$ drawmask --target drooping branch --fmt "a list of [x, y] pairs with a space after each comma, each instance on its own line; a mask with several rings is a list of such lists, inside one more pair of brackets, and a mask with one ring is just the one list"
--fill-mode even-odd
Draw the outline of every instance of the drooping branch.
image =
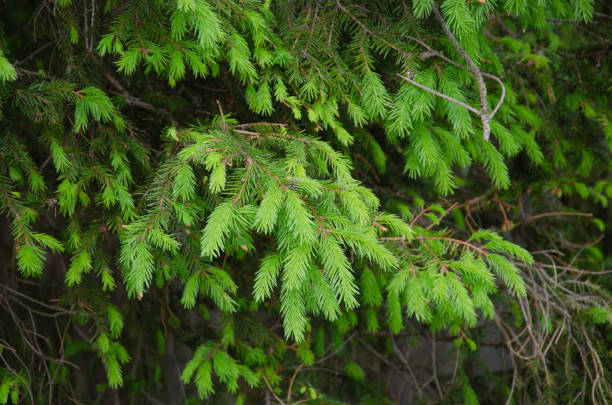
[[[442, 59], [448, 63], [458, 68], [469, 71], [469, 67], [460, 64], [453, 60], [449, 58], [441, 52], [434, 49], [427, 44], [423, 41], [417, 38], [410, 36], [401, 36], [417, 43], [426, 49], [428, 51], [422, 53], [419, 58], [423, 61], [433, 56], [438, 57]], [[504, 84], [502, 80], [498, 77], [492, 74], [485, 72], [480, 72], [483, 77], [491, 79], [497, 82], [500, 86], [501, 90], [501, 94], [500, 99], [490, 115], [491, 120], [502, 104], [505, 98], [506, 93], [506, 89]]]
[[[468, 64], [469, 70], [474, 76], [477, 82], [480, 95], [480, 108], [479, 115], [481, 119], [483, 130], [483, 137], [487, 142], [490, 137], [490, 122], [493, 115], [489, 113], [489, 109], [487, 101], [487, 90], [482, 73], [479, 68], [465, 50], [463, 49], [446, 23], [438, 8], [434, 5], [433, 12], [435, 16], [440, 23], [444, 32], [451, 42], [457, 52], [465, 61]], [[498, 106], [494, 111], [497, 111]]]
[[476, 114], [480, 115], [481, 112], [475, 108], [461, 101], [451, 97], [432, 89], [413, 80], [409, 77], [400, 74], [396, 75], [411, 84], [425, 91], [444, 99], [459, 105]]
[[[415, 42], [424, 47], [427, 51], [422, 53], [419, 58], [425, 60], [433, 56], [438, 57], [450, 64], [458, 68], [469, 71], [469, 67], [460, 64], [449, 58], [441, 52], [434, 49], [420, 39], [410, 36], [403, 36], [403, 37]], [[490, 115], [490, 119], [492, 119], [500, 107], [502, 105], [506, 95], [506, 89], [502, 80], [498, 77], [489, 73], [480, 71], [480, 73], [484, 78], [488, 78], [495, 81], [500, 85], [501, 91], [500, 99]]]
[[[459, 105], [480, 117], [483, 128], [483, 137], [487, 142], [490, 138], [490, 123], [493, 118], [503, 103], [506, 93], [506, 89], [504, 84], [500, 78], [494, 75], [481, 71], [467, 53], [460, 45], [448, 27], [437, 7], [433, 7], [433, 11], [435, 15], [453, 46], [469, 66], [462, 65], [445, 56], [442, 52], [437, 51], [432, 48], [423, 41], [413, 37], [407, 37], [408, 39], [418, 43], [428, 50], [426, 57], [435, 56], [442, 59], [456, 67], [471, 72], [477, 80], [480, 96], [480, 110], [470, 106], [466, 103], [446, 95], [421, 84], [404, 75], [397, 74], [397, 76], [417, 87], [434, 95]], [[362, 28], [365, 33], [377, 39], [387, 46], [405, 57], [410, 57], [411, 55], [403, 51], [374, 31], [356, 17], [338, 0], [335, 1], [339, 9], [346, 14]], [[501, 91], [501, 95], [499, 101], [490, 113], [487, 101], [487, 88], [483, 78], [488, 78], [495, 81], [500, 85]]]

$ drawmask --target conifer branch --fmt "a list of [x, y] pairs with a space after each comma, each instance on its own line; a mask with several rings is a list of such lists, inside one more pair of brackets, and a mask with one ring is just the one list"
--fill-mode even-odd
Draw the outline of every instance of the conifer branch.
[[[411, 79], [410, 77], [404, 76], [398, 73], [397, 76], [401, 78], [407, 82], [423, 90], [449, 101], [461, 106], [474, 113], [480, 116], [481, 112], [475, 108], [461, 101], [451, 97], [432, 89], [417, 82]], [[407, 72], [410, 74], [412, 72]]]
[[264, 373], [262, 373], [262, 378], [264, 381], [269, 391], [274, 397], [280, 405], [285, 405], [285, 403], [276, 393], [274, 389], [273, 389]]
[[480, 70], [478, 67], [467, 53], [461, 46], [444, 20], [437, 6], [433, 5], [432, 9], [435, 16], [440, 23], [444, 32], [451, 42], [456, 51], [461, 55], [468, 65], [471, 73], [473, 74], [477, 81], [480, 95], [480, 103], [481, 107], [478, 114], [481, 119], [483, 130], [483, 137], [485, 141], [489, 141], [491, 129], [490, 125], [491, 117], [488, 106], [487, 99], [487, 88]]
[[288, 404], [292, 404], [291, 400], [293, 385], [296, 378], [300, 371], [303, 367], [306, 364], [302, 363], [296, 368], [291, 378], [289, 383], [286, 403]]
[[[427, 49], [427, 52], [423, 52], [418, 59], [425, 60], [432, 56], [438, 57], [458, 68], [465, 70], [470, 71], [469, 67], [462, 65], [447, 57], [441, 52], [436, 50], [431, 47], [426, 43], [417, 38], [410, 36], [403, 36], [406, 38], [417, 43]], [[500, 78], [495, 75], [485, 72], [480, 71], [481, 75], [484, 77], [491, 79], [495, 81], [500, 85], [501, 91], [500, 99], [490, 115], [490, 119], [493, 118], [500, 107], [502, 105], [506, 95], [506, 90], [505, 86], [503, 82]]]
[[[359, 402], [359, 393], [333, 391], [333, 382], [306, 374], [319, 370], [367, 384], [381, 397], [391, 394], [371, 373], [381, 366], [392, 370], [414, 391], [415, 401], [438, 399], [475, 403], [491, 382], [471, 379], [460, 354], [489, 343], [470, 331], [483, 317], [499, 324], [502, 351], [505, 343], [515, 372], [503, 378], [513, 396], [520, 387], [536, 383], [521, 399], [537, 401], [547, 382], [570, 370], [566, 384], [551, 395], [603, 403], [612, 390], [607, 377], [605, 325], [612, 321], [602, 255], [601, 237], [579, 245], [572, 235], [603, 233], [610, 219], [574, 212], [608, 202], [612, 195], [606, 151], [592, 154], [583, 146], [612, 139], [605, 94], [608, 67], [601, 51], [602, 26], [546, 23], [546, 16], [590, 18], [605, 0], [539, 2], [534, 9], [523, 0], [471, 5], [466, 0], [362, 1], [176, 0], [141, 8], [138, 0], [86, 1], [57, 0], [37, 8], [4, 7], [12, 30], [34, 19], [34, 38], [19, 40], [21, 32], [0, 33], [0, 135], [0, 193], [0, 213], [7, 216], [13, 256], [0, 264], [10, 270], [0, 281], [0, 308], [23, 301], [0, 317], [0, 350], [0, 403], [38, 398], [66, 402], [97, 386], [89, 362], [79, 377], [67, 367], [48, 368], [49, 363], [73, 365], [40, 346], [55, 328], [64, 330], [58, 349], [63, 357], [64, 341], [82, 340], [75, 361], [88, 346], [98, 356], [112, 390], [123, 384], [123, 366], [135, 355], [130, 380], [148, 388], [147, 400], [169, 402], [142, 367], [161, 370], [177, 351], [176, 342], [195, 343], [192, 334], [207, 335], [181, 372], [184, 401], [217, 400], [227, 393], [249, 401], [293, 405], [315, 400]], [[406, 329], [423, 331], [428, 325], [439, 333], [424, 363], [433, 373], [420, 373], [405, 350]], [[498, 195], [492, 187], [508, 187], [518, 178], [538, 213], [546, 204], [551, 212], [533, 216], [526, 200], [514, 211], [516, 187]], [[176, 320], [167, 317], [178, 285], [183, 286], [180, 302], [189, 321], [170, 331]], [[523, 154], [544, 169], [531, 174], [508, 162]], [[128, 335], [122, 340], [123, 312], [128, 327], [143, 319], [136, 349]], [[492, 181], [488, 192], [474, 198], [483, 180], [469, 168], [480, 164]], [[162, 303], [160, 328], [137, 308]], [[568, 53], [566, 41], [572, 37], [598, 52]], [[536, 28], [549, 31], [551, 43], [544, 52], [534, 51], [543, 36], [529, 33]], [[441, 353], [438, 341], [455, 339], [457, 357]], [[38, 288], [41, 283], [22, 278], [41, 276], [66, 290]], [[413, 179], [436, 188], [430, 193], [414, 194]], [[124, 118], [109, 95], [117, 96], [138, 128]], [[117, 400], [129, 402], [136, 394], [125, 388], [115, 393]], [[504, 82], [522, 85], [521, 104]], [[76, 315], [92, 328], [87, 334], [72, 322]], [[588, 123], [589, 132], [577, 138], [571, 129]], [[61, 292], [66, 311], [55, 310], [52, 303]], [[572, 61], [596, 56], [595, 68]], [[507, 31], [514, 19], [527, 36]], [[439, 375], [440, 365], [448, 359], [453, 372]], [[141, 357], [151, 345], [159, 349], [160, 356]], [[56, 370], [68, 389], [55, 390]], [[365, 345], [365, 357], [354, 358], [353, 348]], [[534, 227], [551, 216], [557, 227]], [[108, 292], [118, 288], [127, 292], [128, 301]], [[160, 117], [173, 124], [159, 134]], [[36, 301], [28, 300], [21, 288], [36, 292]], [[71, 391], [74, 380], [84, 384], [78, 395]], [[542, 80], [523, 83], [521, 77], [535, 75]], [[582, 200], [561, 198], [575, 190]], [[528, 249], [548, 260], [536, 263]], [[486, 30], [490, 21], [503, 39]], [[390, 338], [396, 354], [384, 349]], [[461, 196], [445, 196], [461, 186]], [[508, 310], [511, 294], [520, 299]], [[553, 181], [553, 190], [536, 186]]]
[[108, 81], [124, 98], [127, 105], [138, 107], [155, 112], [159, 112], [154, 106], [149, 103], [145, 102], [140, 99], [129, 94], [125, 88], [120, 84], [120, 82], [109, 73], [105, 73], [105, 76]]
[[379, 40], [384, 44], [390, 48], [394, 50], [403, 56], [408, 58], [412, 56], [411, 54], [404, 51], [400, 49], [381, 36], [379, 35], [358, 19], [345, 7], [341, 4], [340, 0], [335, 0], [338, 7], [354, 21], [362, 28], [364, 32]]
[[[435, 50], [419, 39], [409, 36], [408, 39], [412, 40], [427, 48], [430, 54], [440, 57], [450, 63], [459, 68], [472, 72], [477, 81], [479, 89], [481, 103], [481, 109], [478, 110], [460, 101], [438, 92], [399, 74], [398, 76], [419, 88], [430, 93], [459, 105], [478, 115], [481, 119], [483, 128], [483, 137], [487, 142], [490, 137], [490, 122], [502, 104], [504, 100], [506, 92], [505, 86], [501, 80], [496, 76], [485, 72], [481, 72], [479, 68], [461, 47], [446, 24], [436, 6], [432, 8], [434, 12], [440, 21], [445, 32], [458, 52], [464, 59], [468, 63], [468, 67], [459, 64]], [[356, 17], [338, 0], [335, 1], [339, 8], [361, 27], [364, 32], [377, 39], [390, 48], [407, 58], [411, 57], [412, 55], [400, 49], [368, 27]], [[495, 81], [500, 85], [501, 91], [500, 99], [491, 113], [488, 112], [487, 95], [487, 89], [483, 77], [489, 78]], [[366, 67], [368, 63], [366, 58]]]

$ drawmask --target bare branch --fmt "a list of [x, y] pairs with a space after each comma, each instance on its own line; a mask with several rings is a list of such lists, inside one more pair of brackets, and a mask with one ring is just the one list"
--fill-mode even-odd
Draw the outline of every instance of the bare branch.
[[[482, 73], [478, 67], [464, 49], [460, 45], [455, 37], [447, 25], [438, 9], [435, 5], [433, 8], [433, 13], [440, 23], [444, 32], [451, 42], [456, 51], [459, 53], [469, 66], [469, 71], [473, 74], [477, 81], [480, 95], [480, 102], [481, 108], [479, 114], [482, 123], [483, 131], [483, 137], [485, 141], [489, 141], [491, 128], [490, 129], [491, 114], [490, 116], [487, 100], [487, 90]], [[495, 110], [496, 113], [498, 107]]]
[[118, 80], [109, 73], [105, 73], [105, 77], [110, 84], [117, 90], [117, 92], [123, 96], [127, 105], [133, 106], [145, 109], [151, 111], [155, 112], [159, 112], [154, 106], [138, 98], [131, 95], [121, 84]]
[[[422, 53], [420, 57], [421, 60], [425, 60], [430, 57], [434, 56], [442, 59], [448, 63], [456, 67], [461, 69], [470, 71], [471, 70], [467, 67], [458, 63], [444, 55], [443, 53], [432, 48], [426, 43], [417, 38], [410, 36], [403, 36], [406, 38], [417, 43], [426, 49], [427, 49], [427, 52]], [[506, 93], [506, 89], [504, 84], [502, 80], [498, 77], [492, 74], [485, 72], [480, 72], [483, 77], [491, 79], [495, 81], [500, 85], [501, 89], [501, 94], [500, 99], [490, 115], [490, 120], [495, 115], [499, 108], [503, 103]]]
[[265, 374], [262, 373], [262, 377], [270, 393], [272, 394], [279, 404], [284, 405], [285, 405], [285, 402], [277, 395], [272, 387], [268, 381], [268, 380], [265, 375]]
[[[446, 24], [438, 9], [434, 7], [434, 11], [443, 28], [443, 29], [457, 51], [468, 64], [468, 68], [448, 58], [441, 53], [431, 48], [424, 42], [416, 38], [408, 36], [407, 38], [418, 43], [427, 49], [430, 55], [439, 57], [457, 67], [471, 72], [475, 77], [478, 84], [480, 96], [480, 110], [475, 109], [467, 104], [438, 92], [412, 80], [410, 78], [398, 74], [399, 77], [421, 89], [444, 99], [459, 105], [478, 115], [481, 120], [483, 128], [483, 137], [487, 142], [490, 137], [490, 122], [503, 103], [506, 93], [505, 84], [496, 76], [488, 73], [482, 72], [460, 45]], [[412, 55], [403, 51], [372, 30], [349, 12], [347, 8], [343, 6], [339, 0], [335, 0], [339, 9], [347, 15], [360, 26], [365, 33], [377, 39], [393, 50], [405, 57], [411, 57]], [[487, 89], [484, 81], [484, 77], [490, 78], [498, 83], [501, 88], [501, 95], [497, 104], [490, 114], [487, 102]]]
[[444, 99], [459, 105], [478, 115], [480, 115], [481, 112], [473, 107], [461, 101], [446, 95], [421, 84], [417, 82], [406, 76], [400, 74], [396, 75], [411, 84], [425, 91]]
[[296, 378], [300, 371], [303, 367], [305, 363], [301, 363], [296, 369], [293, 374], [290, 380], [288, 388], [287, 401], [286, 399], [287, 404], [291, 404], [291, 400], [293, 385]]

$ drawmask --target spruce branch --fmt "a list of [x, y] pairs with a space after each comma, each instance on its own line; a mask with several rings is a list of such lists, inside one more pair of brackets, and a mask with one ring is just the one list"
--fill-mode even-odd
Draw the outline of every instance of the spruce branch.
[[[481, 112], [475, 108], [461, 101], [451, 97], [432, 89], [413, 80], [410, 77], [404, 76], [398, 73], [397, 76], [401, 78], [411, 84], [421, 89], [437, 96], [444, 99], [459, 105], [476, 114], [480, 116]], [[407, 73], [411, 74], [410, 72]]]
[[359, 25], [366, 34], [368, 34], [377, 39], [390, 48], [394, 50], [404, 56], [408, 58], [412, 56], [411, 54], [403, 51], [397, 47], [372, 30], [366, 25], [362, 22], [357, 19], [347, 8], [343, 6], [339, 0], [336, 1], [337, 6], [354, 21]]
[[[469, 71], [473, 74], [477, 81], [480, 95], [480, 103], [481, 107], [478, 115], [480, 116], [483, 128], [483, 137], [485, 141], [489, 141], [491, 129], [490, 124], [492, 116], [489, 112], [489, 108], [487, 102], [487, 88], [482, 74], [479, 68], [465, 50], [463, 49], [446, 23], [437, 6], [433, 6], [432, 8], [435, 16], [440, 23], [444, 32], [451, 42], [456, 51], [458, 52], [469, 66]], [[495, 110], [496, 113], [497, 108]]]
[[[398, 74], [399, 77], [421, 89], [442, 98], [459, 105], [474, 113], [480, 117], [482, 122], [484, 139], [488, 141], [490, 137], [490, 123], [505, 99], [506, 91], [505, 86], [501, 80], [497, 76], [484, 72], [482, 72], [460, 45], [446, 24], [437, 7], [433, 7], [433, 10], [440, 22], [446, 34], [457, 51], [463, 58], [468, 63], [467, 67], [460, 64], [447, 57], [440, 52], [435, 50], [422, 41], [416, 38], [408, 36], [407, 38], [417, 43], [426, 48], [428, 52], [421, 55], [421, 59], [433, 56], [439, 57], [457, 67], [471, 72], [477, 80], [480, 94], [481, 108], [478, 110], [458, 100], [438, 92], [412, 80], [411, 78]], [[380, 41], [385, 45], [408, 59], [413, 55], [400, 49], [371, 29], [350, 12], [339, 0], [335, 0], [339, 9], [350, 17], [365, 33]], [[494, 109], [489, 113], [487, 101], [487, 89], [483, 79], [484, 77], [494, 80], [500, 85], [501, 91], [500, 99]]]
[[149, 103], [145, 102], [138, 98], [131, 95], [121, 84], [118, 80], [109, 73], [105, 73], [105, 77], [110, 84], [116, 89], [118, 93], [124, 97], [127, 105], [138, 107], [147, 110], [154, 112], [160, 112], [154, 106]]
[[[424, 47], [427, 51], [422, 53], [419, 57], [423, 61], [433, 56], [438, 57], [442, 59], [448, 63], [458, 68], [465, 70], [470, 71], [469, 67], [462, 65], [447, 57], [443, 53], [432, 48], [426, 43], [414, 37], [406, 36], [406, 38], [415, 42]], [[498, 102], [493, 110], [490, 115], [490, 120], [494, 117], [500, 107], [503, 103], [505, 99], [506, 94], [506, 90], [505, 86], [503, 82], [498, 76], [485, 72], [480, 71], [480, 73], [483, 77], [488, 78], [497, 82], [500, 86], [501, 90], [501, 94], [500, 98]]]

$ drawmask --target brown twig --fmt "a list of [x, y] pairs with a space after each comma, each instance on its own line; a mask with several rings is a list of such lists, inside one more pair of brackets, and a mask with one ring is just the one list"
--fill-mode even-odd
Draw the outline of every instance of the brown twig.
[[105, 77], [110, 84], [116, 89], [118, 93], [124, 97], [126, 104], [132, 106], [141, 108], [149, 111], [156, 112], [161, 112], [155, 107], [149, 103], [145, 102], [138, 98], [133, 96], [122, 86], [120, 82], [109, 73], [105, 73]]
[[271, 386], [268, 380], [265, 375], [265, 374], [262, 373], [262, 377], [270, 393], [272, 394], [279, 404], [284, 405], [285, 405], [285, 403], [275, 392]]

